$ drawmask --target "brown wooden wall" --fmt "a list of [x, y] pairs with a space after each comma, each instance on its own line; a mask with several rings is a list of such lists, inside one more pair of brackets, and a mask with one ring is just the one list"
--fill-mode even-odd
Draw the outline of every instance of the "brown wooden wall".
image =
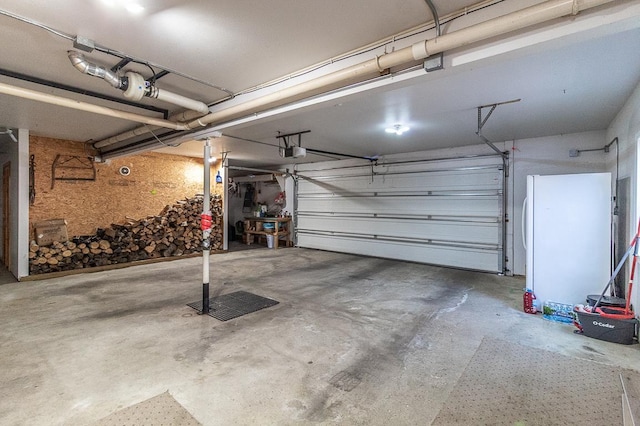
[[[30, 207], [31, 238], [33, 239], [33, 223], [44, 220], [66, 218], [69, 237], [94, 234], [97, 228], [104, 228], [113, 223], [123, 223], [127, 217], [137, 219], [159, 214], [164, 207], [177, 201], [203, 192], [203, 176], [202, 159], [155, 153], [147, 153], [110, 160], [105, 163], [96, 163], [96, 181], [70, 180], [56, 180], [52, 189], [52, 165], [57, 155], [87, 157], [84, 143], [34, 136], [30, 136], [30, 154], [35, 156], [35, 202]], [[91, 177], [91, 170], [57, 168], [55, 176], [78, 177]], [[212, 194], [223, 194], [223, 185], [215, 183], [216, 170], [212, 169]], [[127, 166], [131, 171], [130, 176], [122, 176], [119, 172], [120, 166]], [[70, 160], [65, 165], [81, 165], [76, 160]]]

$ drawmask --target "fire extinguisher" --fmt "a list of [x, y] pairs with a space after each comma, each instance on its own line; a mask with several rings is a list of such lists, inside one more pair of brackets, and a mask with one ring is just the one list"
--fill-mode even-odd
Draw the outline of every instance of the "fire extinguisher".
[[537, 313], [536, 301], [536, 297], [531, 289], [526, 289], [523, 295], [523, 305], [525, 313], [533, 314]]

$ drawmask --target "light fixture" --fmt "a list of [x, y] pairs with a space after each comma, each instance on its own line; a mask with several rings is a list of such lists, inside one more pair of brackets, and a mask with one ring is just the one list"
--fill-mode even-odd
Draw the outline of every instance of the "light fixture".
[[132, 0], [102, 0], [102, 3], [111, 8], [122, 7], [132, 14], [139, 14], [144, 11], [144, 7], [140, 4]]
[[126, 10], [133, 14], [139, 14], [143, 12], [145, 8], [141, 5], [136, 3], [129, 3], [125, 5]]
[[401, 135], [411, 129], [407, 126], [404, 126], [400, 124], [396, 124], [395, 126], [389, 127], [385, 129], [385, 132], [389, 133], [393, 133], [397, 135]]

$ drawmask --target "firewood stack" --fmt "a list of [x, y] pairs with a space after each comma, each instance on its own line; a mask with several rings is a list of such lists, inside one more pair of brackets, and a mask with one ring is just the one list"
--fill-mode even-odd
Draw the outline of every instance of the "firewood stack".
[[[176, 257], [202, 251], [202, 232], [200, 228], [200, 216], [202, 212], [203, 196], [196, 196], [165, 207], [159, 215], [137, 220], [129, 220], [123, 224], [112, 224], [109, 228], [97, 230], [96, 235], [75, 237], [65, 243], [55, 242], [49, 246], [38, 246], [33, 240], [30, 246], [30, 274], [38, 274], [116, 264], [163, 257]], [[222, 201], [219, 195], [213, 195], [211, 201], [213, 224], [210, 237], [211, 251], [221, 250], [223, 244]]]

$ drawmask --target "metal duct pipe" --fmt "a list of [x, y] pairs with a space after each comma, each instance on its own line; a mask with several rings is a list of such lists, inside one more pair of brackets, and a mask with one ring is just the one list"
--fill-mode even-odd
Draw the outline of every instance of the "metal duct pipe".
[[428, 40], [421, 41], [410, 46], [320, 77], [232, 107], [209, 114], [205, 117], [186, 123], [189, 129], [220, 123], [308, 97], [351, 83], [361, 82], [378, 74], [384, 70], [424, 59], [431, 55], [468, 45], [476, 42], [565, 16], [574, 15], [584, 10], [609, 3], [616, 0], [551, 0], [453, 32]]
[[88, 62], [85, 58], [83, 54], [73, 50], [69, 50], [67, 53], [72, 65], [82, 73], [94, 76], [105, 80], [116, 89], [122, 89], [124, 84], [124, 80], [114, 72], [104, 67]]
[[84, 55], [74, 50], [69, 50], [68, 56], [73, 66], [81, 72], [90, 75], [103, 79], [115, 88], [124, 91], [124, 96], [139, 102], [144, 97], [150, 97], [205, 114], [209, 113], [209, 108], [205, 103], [188, 98], [153, 86], [147, 83], [144, 78], [140, 74], [133, 72], [127, 72], [124, 77], [120, 77], [114, 72], [104, 67], [89, 62], [85, 59]]
[[17, 87], [2, 83], [0, 83], [0, 93], [41, 102], [83, 111], [90, 112], [121, 119], [177, 130], [190, 130], [183, 124], [161, 119], [154, 118], [132, 113], [121, 111], [84, 102], [69, 99], [57, 96]]

